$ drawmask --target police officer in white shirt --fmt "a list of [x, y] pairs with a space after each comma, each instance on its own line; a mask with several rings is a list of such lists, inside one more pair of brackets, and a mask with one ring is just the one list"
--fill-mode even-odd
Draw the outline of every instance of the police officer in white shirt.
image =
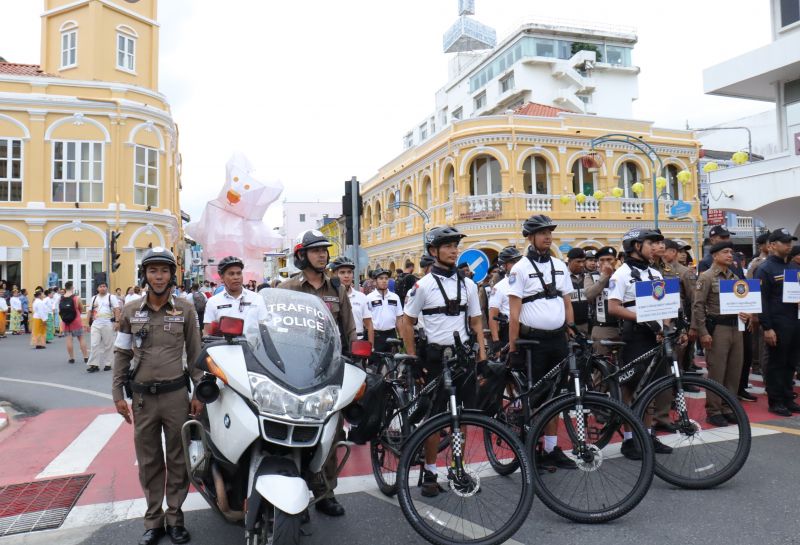
[[390, 338], [396, 338], [403, 312], [403, 307], [398, 295], [388, 290], [390, 272], [379, 267], [370, 274], [376, 285], [376, 289], [366, 296], [367, 301], [375, 330], [373, 347], [376, 352], [391, 352], [393, 347], [385, 342]]
[[[413, 329], [413, 324], [419, 316], [424, 316], [424, 332], [427, 338], [424, 354], [420, 354], [421, 365], [430, 379], [441, 374], [443, 353], [449, 347], [454, 347], [454, 333], [457, 332], [463, 344], [469, 343], [471, 333], [478, 342], [478, 362], [486, 361], [481, 314], [477, 286], [472, 280], [459, 275], [456, 268], [459, 241], [466, 236], [453, 227], [446, 226], [432, 228], [427, 234], [426, 246], [429, 254], [436, 260], [429, 273], [418, 281], [408, 295], [401, 329], [406, 351], [410, 355], [417, 355]], [[426, 441], [422, 496], [435, 497], [442, 490], [437, 483], [436, 461], [439, 437], [432, 436]], [[466, 407], [474, 406], [476, 394], [475, 369], [471, 369], [468, 374], [457, 382], [458, 398]], [[435, 414], [445, 409], [447, 402], [446, 396], [439, 395], [431, 413]]]
[[[663, 279], [660, 273], [650, 266], [655, 254], [655, 243], [665, 240], [660, 232], [653, 229], [637, 228], [628, 231], [623, 237], [623, 248], [626, 258], [624, 264], [613, 273], [609, 282], [608, 313], [622, 321], [622, 340], [626, 343], [621, 354], [621, 367], [657, 346], [662, 337], [662, 324], [658, 321], [637, 323], [635, 282]], [[634, 366], [632, 370], [621, 375], [620, 380], [625, 400], [629, 402], [643, 371], [650, 362], [648, 360]], [[629, 431], [624, 431], [624, 439], [620, 449], [624, 456], [631, 459], [641, 459], [642, 454], [639, 446], [635, 444]], [[672, 452], [672, 448], [662, 443], [653, 435], [654, 451], [659, 454], [668, 454]], [[652, 426], [652, 415], [645, 415], [645, 425]]]
[[226, 289], [211, 297], [207, 302], [204, 317], [205, 328], [203, 332], [207, 335], [213, 335], [221, 317], [234, 317], [244, 319], [251, 309], [263, 305], [263, 299], [253, 292], [243, 288], [243, 272], [244, 264], [242, 260], [233, 256], [229, 256], [220, 260], [218, 264], [218, 273]]
[[[523, 256], [514, 246], [508, 246], [499, 253], [497, 260], [498, 265], [500, 265], [502, 278], [491, 287], [488, 304], [489, 327], [492, 339], [491, 353], [497, 354], [508, 341], [508, 320], [510, 315], [508, 274], [512, 268]], [[502, 318], [502, 323], [495, 318]]]
[[372, 316], [367, 301], [367, 296], [363, 294], [360, 290], [354, 289], [353, 285], [355, 265], [347, 256], [340, 256], [333, 259], [330, 263], [328, 267], [338, 278], [342, 285], [346, 288], [350, 302], [356, 330], [356, 334], [359, 339], [368, 340], [374, 347], [374, 330]]
[[[516, 339], [536, 340], [540, 343], [532, 353], [532, 381], [536, 382], [568, 356], [568, 337], [575, 326], [571, 298], [573, 288], [568, 268], [565, 263], [549, 254], [556, 225], [547, 215], [535, 215], [524, 221], [522, 233], [528, 240], [530, 246], [527, 256], [516, 263], [508, 275], [510, 316], [509, 331], [509, 347], [512, 365], [525, 368], [525, 351], [516, 351]], [[544, 467], [557, 467], [567, 469], [577, 469], [575, 462], [568, 458], [557, 445], [557, 419], [546, 425], [544, 432], [544, 451], [541, 462]]]

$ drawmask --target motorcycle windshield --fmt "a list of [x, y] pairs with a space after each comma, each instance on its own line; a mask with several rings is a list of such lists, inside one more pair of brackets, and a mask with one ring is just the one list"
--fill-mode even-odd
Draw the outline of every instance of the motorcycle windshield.
[[341, 379], [343, 371], [340, 336], [337, 325], [325, 302], [317, 296], [295, 291], [280, 289], [263, 289], [259, 294], [261, 300], [245, 321], [245, 335], [256, 361], [270, 377], [289, 390], [300, 394], [320, 389]]

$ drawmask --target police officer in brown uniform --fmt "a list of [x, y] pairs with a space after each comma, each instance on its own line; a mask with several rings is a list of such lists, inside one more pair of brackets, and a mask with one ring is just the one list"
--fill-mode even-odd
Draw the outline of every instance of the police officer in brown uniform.
[[[678, 255], [680, 250], [690, 248], [686, 245], [682, 245], [674, 240], [666, 239], [665, 244], [665, 250], [661, 261], [662, 267], [660, 271], [665, 278], [676, 277], [680, 280], [680, 289], [681, 307], [687, 321], [691, 322], [692, 307], [695, 288], [697, 280], [693, 271], [679, 262]], [[677, 354], [679, 363], [684, 371], [692, 370], [694, 355], [694, 346], [692, 342], [687, 345], [677, 347]], [[696, 340], [690, 337], [690, 341]]]
[[[348, 294], [337, 278], [329, 278], [324, 274], [330, 258], [328, 248], [333, 244], [318, 230], [309, 230], [300, 235], [298, 244], [294, 248], [295, 266], [301, 269], [301, 273], [279, 285], [278, 288], [287, 289], [317, 295], [327, 304], [339, 328], [343, 351], [349, 351], [351, 343], [357, 338], [355, 324]], [[336, 473], [338, 462], [335, 448], [320, 474], [305, 476], [315, 498], [321, 498], [314, 504], [317, 510], [330, 516], [342, 516], [345, 512], [344, 508], [336, 499], [333, 492], [337, 484]], [[344, 433], [341, 426], [333, 442], [344, 440]], [[331, 491], [326, 490], [325, 479], [331, 484]]]
[[[743, 313], [739, 315], [720, 315], [720, 281], [737, 279], [736, 275], [729, 269], [734, 260], [733, 244], [729, 241], [722, 241], [712, 246], [710, 250], [713, 259], [711, 268], [700, 274], [696, 286], [692, 317], [692, 329], [696, 332], [705, 351], [709, 378], [723, 385], [733, 394], [737, 393], [743, 362], [743, 335], [738, 329], [738, 317], [749, 319], [749, 315]], [[724, 404], [718, 396], [707, 391], [706, 406], [707, 422], [715, 426], [726, 426], [737, 421], [730, 407]]]
[[[191, 537], [185, 528], [181, 507], [187, 495], [189, 484], [181, 440], [181, 428], [190, 416], [196, 416], [204, 406], [196, 399], [190, 400], [187, 389], [191, 380], [196, 384], [202, 377], [202, 371], [194, 365], [201, 351], [198, 319], [193, 303], [171, 295], [171, 289], [176, 283], [176, 259], [168, 249], [157, 247], [146, 252], [139, 269], [140, 284], [148, 286], [146, 298], [129, 302], [122, 310], [115, 346], [112, 394], [118, 413], [134, 426], [134, 441], [139, 469], [139, 478], [148, 505], [144, 520], [146, 531], [139, 542], [140, 545], [153, 545], [167, 533], [173, 543], [187, 543]], [[128, 383], [132, 394], [132, 416], [124, 396], [124, 389]], [[182, 364], [184, 348], [187, 355], [187, 370]], [[162, 508], [165, 492], [168, 506], [165, 514]], [[166, 453], [162, 449], [162, 431], [165, 439]]]
[[[617, 253], [613, 247], [607, 246], [598, 250], [595, 254], [598, 261], [597, 271], [587, 272], [584, 281], [584, 293], [589, 305], [589, 313], [592, 325], [591, 332], [592, 341], [607, 340], [619, 341], [621, 337], [619, 320], [608, 312], [608, 289], [610, 279], [615, 270], [614, 265], [616, 261]], [[605, 355], [610, 353], [612, 349], [601, 345], [598, 341], [593, 347], [596, 354]]]
[[585, 278], [585, 251], [581, 248], [571, 248], [567, 255], [567, 265], [574, 291], [570, 294], [574, 315], [575, 324], [578, 330], [585, 336], [589, 336], [589, 304], [583, 291]]

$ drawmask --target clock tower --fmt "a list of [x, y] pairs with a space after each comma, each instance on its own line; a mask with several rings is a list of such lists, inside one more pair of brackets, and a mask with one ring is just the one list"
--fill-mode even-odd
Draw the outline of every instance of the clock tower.
[[157, 0], [45, 0], [45, 11], [42, 16], [42, 29], [41, 66], [43, 71], [63, 78], [85, 81], [97, 80], [123, 83], [158, 90], [158, 45]]

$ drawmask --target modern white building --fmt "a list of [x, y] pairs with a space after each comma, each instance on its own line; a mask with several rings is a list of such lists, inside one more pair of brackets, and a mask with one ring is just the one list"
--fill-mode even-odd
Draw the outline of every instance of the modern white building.
[[776, 152], [767, 156], [765, 160], [711, 173], [709, 184], [709, 194], [722, 196], [718, 207], [760, 217], [769, 228], [784, 227], [800, 235], [800, 136], [800, 0], [770, 0], [773, 40], [770, 44], [708, 68], [704, 72], [704, 90], [708, 94], [764, 101], [774, 103], [776, 124]]
[[338, 218], [342, 213], [341, 201], [337, 202], [291, 202], [285, 201], [282, 203], [283, 209], [283, 221], [280, 230], [280, 234], [283, 240], [282, 249], [288, 250], [290, 255], [300, 233], [310, 229], [317, 229], [319, 224], [325, 217]]
[[[449, 81], [435, 94], [435, 111], [422, 119], [403, 136], [404, 149], [420, 144], [456, 121], [483, 115], [500, 114], [529, 102], [551, 106], [574, 112], [628, 119], [632, 117], [632, 102], [638, 98], [638, 68], [632, 62], [632, 51], [637, 41], [635, 30], [627, 27], [544, 19], [524, 23], [492, 49], [480, 51], [469, 51], [469, 46], [456, 50], [452, 45], [459, 37], [453, 35], [460, 30], [469, 34], [471, 20], [461, 12], [460, 18], [444, 37], [445, 52], [456, 51], [450, 62]], [[492, 32], [484, 41], [491, 43]], [[484, 26], [482, 34], [488, 33]]]

